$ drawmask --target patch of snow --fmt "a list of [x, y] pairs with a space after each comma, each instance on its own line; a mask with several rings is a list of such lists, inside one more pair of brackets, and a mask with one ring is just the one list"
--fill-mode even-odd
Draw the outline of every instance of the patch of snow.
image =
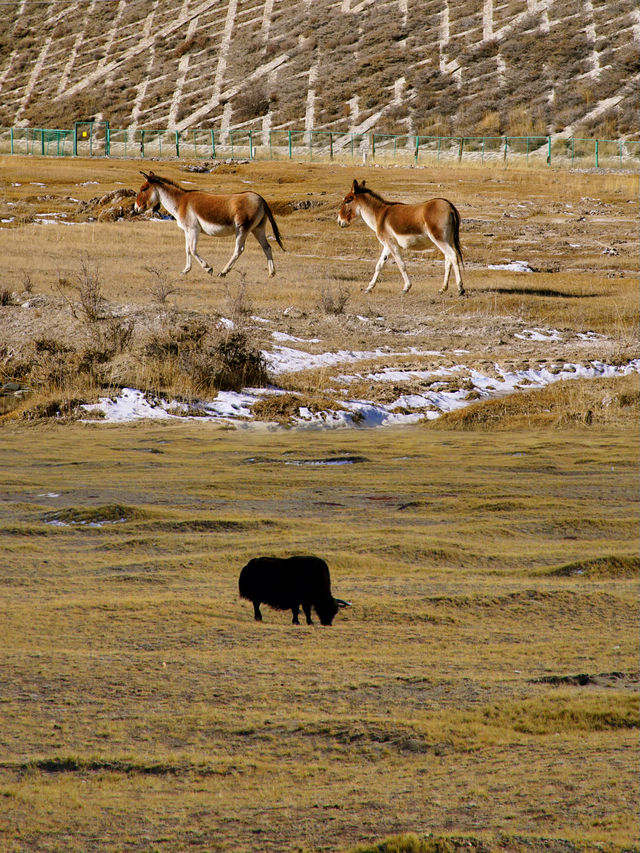
[[[519, 371], [508, 371], [494, 364], [495, 376], [488, 376], [464, 365], [426, 370], [387, 368], [369, 374], [336, 377], [344, 383], [364, 378], [373, 382], [404, 382], [430, 379], [434, 385], [429, 390], [403, 394], [389, 404], [380, 404], [366, 400], [342, 400], [339, 409], [314, 412], [302, 405], [293, 421], [297, 425], [313, 428], [340, 427], [368, 427], [415, 423], [424, 419], [434, 419], [446, 412], [461, 408], [479, 399], [509, 395], [524, 388], [542, 388], [554, 382], [572, 379], [621, 376], [640, 371], [640, 359], [634, 359], [625, 365], [615, 366], [596, 360], [583, 364], [544, 365]], [[193, 407], [152, 397], [134, 389], [124, 388], [118, 397], [104, 397], [98, 403], [83, 406], [87, 412], [103, 411], [105, 422], [125, 422], [143, 418], [164, 419], [196, 416], [213, 421], [249, 425], [253, 423], [252, 406], [267, 395], [286, 393], [276, 388], [248, 388], [240, 392], [219, 392], [213, 400]], [[364, 353], [345, 351], [315, 355], [278, 346], [274, 362], [280, 373], [312, 366], [333, 366], [346, 361], [392, 355], [387, 349]], [[454, 377], [463, 383], [463, 387], [448, 389], [439, 381]]]
[[488, 269], [495, 270], [503, 270], [517, 272], [533, 272], [533, 270], [527, 262], [521, 261], [514, 261], [508, 263], [492, 265], [488, 265]]
[[96, 404], [86, 404], [82, 407], [88, 412], [103, 412], [105, 421], [110, 423], [127, 422], [140, 419], [167, 419], [173, 416], [169, 410], [176, 410], [176, 404], [169, 403], [165, 400], [150, 397], [138, 390], [124, 387], [118, 396], [101, 398], [100, 402]]
[[539, 328], [533, 329], [523, 329], [521, 334], [515, 332], [514, 337], [525, 340], [540, 341], [554, 341], [559, 342], [563, 340], [561, 333], [556, 330], [546, 330]]
[[343, 350], [318, 354], [307, 353], [303, 351], [283, 346], [277, 346], [271, 351], [263, 351], [263, 356], [270, 371], [274, 375], [324, 367], [331, 367], [345, 363], [349, 363], [388, 356], [409, 355], [427, 355], [427, 351], [420, 351], [415, 348], [411, 348], [401, 353], [392, 351], [388, 348], [379, 348], [374, 351], [359, 351]]
[[308, 339], [292, 336], [288, 334], [276, 331], [272, 332], [272, 336], [275, 340], [282, 341], [294, 342], [307, 343], [317, 343], [321, 342], [319, 338], [314, 338]]

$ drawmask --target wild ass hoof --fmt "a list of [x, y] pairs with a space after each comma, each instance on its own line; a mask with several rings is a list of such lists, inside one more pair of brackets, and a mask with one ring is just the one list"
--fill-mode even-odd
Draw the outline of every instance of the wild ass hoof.
[[[222, 278], [226, 277], [226, 273], [227, 274], [224, 270], [218, 273], [218, 277]], [[210, 272], [212, 273], [213, 271], [211, 270]]]

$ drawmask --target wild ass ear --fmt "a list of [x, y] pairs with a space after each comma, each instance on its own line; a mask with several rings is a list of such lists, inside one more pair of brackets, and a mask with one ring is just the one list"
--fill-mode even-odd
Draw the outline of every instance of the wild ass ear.
[[145, 179], [145, 180], [149, 181], [149, 175], [146, 173], [142, 171], [140, 171], [140, 173]]
[[352, 192], [355, 193], [358, 191], [359, 187], [358, 183], [356, 179], [353, 180], [352, 188]]

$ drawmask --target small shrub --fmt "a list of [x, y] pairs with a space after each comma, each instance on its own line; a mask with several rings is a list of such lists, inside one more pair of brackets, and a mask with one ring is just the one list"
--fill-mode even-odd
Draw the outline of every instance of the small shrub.
[[168, 297], [170, 294], [177, 292], [178, 288], [173, 284], [168, 281], [165, 271], [154, 267], [144, 267], [152, 275], [153, 284], [151, 288], [151, 295], [158, 304], [165, 305]]
[[238, 390], [247, 386], [261, 386], [267, 384], [268, 376], [263, 355], [249, 344], [246, 333], [239, 331], [233, 331], [215, 345], [210, 352], [217, 367], [211, 375], [214, 387], [221, 390]]
[[346, 287], [340, 286], [337, 289], [326, 287], [321, 290], [318, 304], [318, 308], [330, 315], [339, 315], [343, 313], [348, 302], [351, 296], [350, 292]]
[[[92, 265], [88, 256], [82, 256], [79, 261], [80, 267], [79, 272], [70, 277], [60, 275], [57, 284], [57, 288], [67, 301], [74, 317], [84, 320], [88, 325], [93, 325], [103, 318], [106, 302], [103, 294], [97, 265]], [[78, 304], [71, 301], [66, 294], [67, 290], [75, 291], [79, 300]]]

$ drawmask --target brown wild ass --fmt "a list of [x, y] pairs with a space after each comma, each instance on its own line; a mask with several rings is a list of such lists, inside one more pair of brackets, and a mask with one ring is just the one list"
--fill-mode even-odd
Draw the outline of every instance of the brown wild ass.
[[267, 258], [269, 275], [275, 275], [272, 253], [266, 234], [266, 223], [270, 222], [277, 243], [284, 250], [278, 228], [267, 202], [257, 193], [250, 191], [224, 195], [216, 195], [198, 190], [186, 190], [171, 180], [149, 173], [141, 172], [145, 179], [136, 199], [134, 212], [139, 213], [160, 204], [172, 215], [185, 234], [186, 266], [181, 273], [186, 274], [191, 268], [191, 257], [195, 258], [208, 273], [212, 275], [213, 269], [197, 252], [197, 244], [200, 232], [213, 236], [235, 235], [236, 240], [234, 253], [218, 276], [225, 276], [243, 251], [247, 237], [251, 232], [260, 244]]
[[444, 282], [440, 292], [447, 291], [450, 272], [453, 266], [459, 295], [465, 294], [460, 271], [462, 256], [459, 240], [460, 215], [454, 205], [446, 199], [438, 198], [414, 205], [385, 201], [382, 197], [365, 186], [365, 180], [360, 184], [354, 180], [351, 190], [344, 198], [338, 216], [338, 222], [341, 227], [347, 227], [358, 214], [376, 234], [383, 248], [373, 276], [365, 292], [370, 292], [376, 284], [382, 269], [389, 255], [393, 257], [404, 280], [403, 293], [412, 288], [405, 264], [400, 254], [400, 249], [426, 249], [431, 241], [443, 252], [445, 259]]

